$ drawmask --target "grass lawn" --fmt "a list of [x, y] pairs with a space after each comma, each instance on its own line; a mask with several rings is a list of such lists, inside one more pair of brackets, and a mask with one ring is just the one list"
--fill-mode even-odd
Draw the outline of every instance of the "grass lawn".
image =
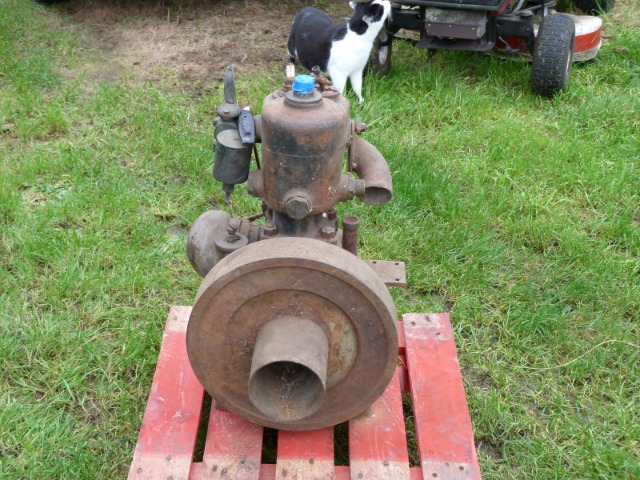
[[[399, 313], [449, 311], [452, 318], [483, 475], [487, 479], [640, 479], [640, 25], [637, 0], [618, 0], [614, 12], [605, 17], [605, 45], [593, 62], [573, 66], [568, 90], [549, 100], [530, 93], [528, 65], [456, 52], [441, 52], [426, 66], [427, 53], [401, 41], [394, 44], [394, 66], [389, 77], [365, 77], [363, 105], [352, 100], [352, 117], [370, 125], [364, 137], [381, 151], [392, 167], [395, 199], [384, 207], [370, 207], [358, 202], [340, 204], [339, 213], [361, 216], [361, 257], [407, 261], [409, 288], [392, 292]], [[138, 84], [134, 71], [108, 83], [90, 74], [95, 52], [87, 46], [86, 32], [71, 25], [62, 13], [26, 0], [0, 1], [0, 477], [4, 479], [125, 478], [147, 399], [169, 305], [191, 304], [201, 280], [186, 261], [185, 242], [190, 223], [213, 206], [227, 208], [233, 216], [257, 213], [260, 202], [237, 187], [232, 206], [222, 207], [223, 191], [211, 178], [213, 118], [223, 95], [218, 82], [204, 94], [193, 94], [188, 85]], [[283, 71], [276, 69], [238, 78], [238, 100], [259, 110], [264, 96], [281, 85]]]

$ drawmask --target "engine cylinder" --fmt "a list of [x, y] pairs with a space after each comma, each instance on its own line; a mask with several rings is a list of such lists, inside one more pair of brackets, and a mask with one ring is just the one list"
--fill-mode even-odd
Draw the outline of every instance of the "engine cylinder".
[[263, 188], [262, 197], [270, 208], [296, 218], [322, 213], [333, 207], [340, 197], [345, 196], [345, 186], [342, 176], [342, 168], [349, 130], [349, 109], [347, 103], [324, 99], [321, 93], [315, 90], [311, 93], [303, 96], [291, 91], [282, 96], [277, 93], [267, 96], [263, 104], [262, 121], [262, 182]]

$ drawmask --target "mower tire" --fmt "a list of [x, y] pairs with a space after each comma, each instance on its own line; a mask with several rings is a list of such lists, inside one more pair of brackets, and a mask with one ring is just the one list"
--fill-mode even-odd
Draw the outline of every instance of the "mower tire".
[[383, 28], [374, 41], [369, 59], [369, 69], [372, 73], [383, 76], [389, 74], [391, 69], [392, 45], [393, 36]]
[[534, 47], [533, 54], [531, 79], [533, 92], [540, 95], [550, 97], [559, 91], [565, 90], [567, 86], [573, 58], [573, 51], [575, 39], [575, 23], [570, 16], [555, 12], [544, 17], [540, 25]]

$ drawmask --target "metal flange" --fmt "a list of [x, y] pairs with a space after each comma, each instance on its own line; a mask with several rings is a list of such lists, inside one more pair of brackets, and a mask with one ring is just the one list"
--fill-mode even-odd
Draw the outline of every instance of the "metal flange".
[[[318, 429], [344, 422], [365, 411], [384, 391], [396, 368], [398, 344], [396, 311], [391, 297], [381, 278], [361, 259], [338, 247], [314, 239], [278, 237], [248, 245], [224, 258], [206, 276], [198, 292], [187, 330], [187, 351], [195, 374], [217, 405], [253, 422], [269, 427], [288, 430]], [[301, 341], [301, 328], [314, 337], [312, 342]]]

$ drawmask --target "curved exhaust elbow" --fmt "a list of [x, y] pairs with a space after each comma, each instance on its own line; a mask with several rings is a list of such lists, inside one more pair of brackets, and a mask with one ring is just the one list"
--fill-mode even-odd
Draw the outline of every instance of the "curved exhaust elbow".
[[392, 198], [392, 182], [390, 170], [386, 161], [382, 155], [373, 145], [359, 137], [354, 136], [351, 142], [351, 155], [352, 169], [359, 177], [365, 181], [364, 195], [356, 193], [366, 204], [375, 205], [380, 205], [388, 203]]

